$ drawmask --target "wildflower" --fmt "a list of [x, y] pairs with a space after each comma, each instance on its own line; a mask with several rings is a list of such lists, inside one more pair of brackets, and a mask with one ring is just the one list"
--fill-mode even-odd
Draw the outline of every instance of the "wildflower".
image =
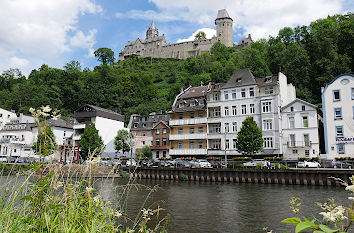
[[63, 184], [62, 182], [57, 182], [53, 184], [53, 188], [56, 190], [64, 185]]
[[42, 106], [41, 108], [42, 112], [47, 113], [51, 111], [52, 110], [49, 105], [44, 106], [46, 107]]
[[354, 192], [354, 185], [350, 185], [346, 187], [345, 190], [347, 190], [353, 192]]
[[93, 191], [93, 188], [91, 187], [86, 187], [86, 191], [89, 193]]
[[93, 198], [94, 202], [98, 204], [100, 201], [100, 196], [98, 195]]
[[58, 120], [59, 117], [60, 119], [61, 115], [60, 114], [58, 115], [54, 115], [52, 116], [52, 120]]
[[120, 211], [115, 211], [114, 214], [114, 216], [119, 218], [120, 216], [121, 218], [122, 214]]
[[334, 208], [331, 211], [327, 212], [321, 212], [320, 215], [323, 215], [323, 219], [328, 222], [340, 222], [348, 218], [345, 216], [344, 215], [346, 208], [342, 206], [338, 206]]
[[29, 110], [29, 111], [31, 114], [35, 114], [35, 109], [31, 107]]
[[354, 197], [348, 197], [349, 200], [354, 201]]

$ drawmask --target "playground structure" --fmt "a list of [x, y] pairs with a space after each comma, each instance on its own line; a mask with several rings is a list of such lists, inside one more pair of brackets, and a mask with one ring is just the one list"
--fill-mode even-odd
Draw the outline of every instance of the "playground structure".
[[79, 164], [79, 153], [80, 149], [79, 146], [67, 145], [63, 145], [61, 146], [60, 147], [60, 164], [64, 163], [66, 164], [68, 159], [69, 161], [71, 157], [72, 158], [71, 161], [73, 163]]

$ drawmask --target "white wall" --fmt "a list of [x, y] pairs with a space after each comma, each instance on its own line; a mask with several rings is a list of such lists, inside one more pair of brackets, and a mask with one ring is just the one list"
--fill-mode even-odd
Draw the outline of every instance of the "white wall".
[[4, 109], [0, 108], [0, 129], [2, 128], [4, 124], [9, 123], [12, 118], [17, 118], [16, 113], [14, 113], [10, 111], [8, 111]]

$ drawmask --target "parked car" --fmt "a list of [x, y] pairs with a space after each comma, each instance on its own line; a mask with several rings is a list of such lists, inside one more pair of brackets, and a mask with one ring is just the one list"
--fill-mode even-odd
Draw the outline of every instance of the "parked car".
[[166, 161], [160, 161], [160, 167], [170, 167], [172, 165], [169, 161], [165, 160]]
[[113, 167], [114, 166], [121, 166], [122, 164], [121, 160], [116, 159], [112, 159], [111, 163]]
[[265, 161], [264, 159], [254, 159], [254, 160], [244, 163], [243, 164], [244, 167], [257, 167], [258, 163], [259, 164], [263, 165]]
[[24, 163], [24, 159], [20, 157], [16, 159], [15, 162], [16, 163]]
[[197, 159], [199, 160], [191, 161], [191, 167], [194, 168], [212, 168], [212, 166], [210, 162], [209, 162], [205, 159]]
[[137, 162], [133, 159], [129, 159], [128, 161], [127, 159], [126, 166], [129, 167], [136, 167], [137, 166]]
[[5, 156], [0, 156], [0, 162], [7, 162], [7, 157]]
[[335, 168], [346, 168], [350, 169], [352, 168], [352, 164], [346, 162], [338, 161], [331, 161], [330, 166], [330, 167]]
[[319, 168], [321, 167], [320, 163], [319, 163], [315, 161], [311, 162], [313, 161], [301, 161], [303, 162], [298, 162], [297, 167], [302, 168]]

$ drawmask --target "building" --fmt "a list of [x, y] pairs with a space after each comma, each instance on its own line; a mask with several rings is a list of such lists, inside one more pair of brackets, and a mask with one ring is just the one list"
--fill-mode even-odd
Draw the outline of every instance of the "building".
[[324, 126], [325, 148], [326, 154], [328, 159], [332, 159], [336, 157], [354, 157], [354, 76], [350, 74], [345, 74], [337, 77], [330, 83], [326, 85], [326, 87], [322, 88], [322, 102]]
[[7, 123], [9, 123], [12, 118], [16, 118], [17, 117], [16, 113], [12, 110], [13, 111], [8, 111], [4, 109], [0, 108], [0, 129]]
[[[233, 20], [225, 9], [223, 9], [218, 11], [215, 21], [216, 29], [216, 36], [209, 39], [196, 40], [172, 44], [167, 44], [165, 38], [164, 34], [160, 36], [158, 30], [153, 21], [151, 24], [146, 33], [146, 38], [142, 39], [138, 38], [134, 41], [129, 41], [124, 48], [119, 54], [119, 60], [123, 60], [129, 56], [134, 54], [140, 57], [150, 57], [171, 58], [184, 59], [193, 56], [197, 56], [204, 52], [209, 52], [213, 44], [219, 41], [229, 47], [233, 47], [233, 33], [232, 28], [233, 24]], [[241, 40], [238, 46], [234, 47], [239, 50], [252, 42], [250, 35], [248, 37]]]
[[73, 140], [76, 147], [79, 143], [81, 136], [80, 136], [89, 125], [91, 122], [95, 123], [95, 126], [99, 133], [102, 138], [105, 148], [101, 156], [113, 157], [116, 153], [114, 146], [114, 139], [117, 134], [118, 130], [124, 129], [124, 116], [110, 110], [87, 104], [74, 111], [74, 116], [77, 123], [73, 126], [74, 130]]
[[169, 126], [167, 122], [161, 121], [160, 120], [152, 129], [152, 142], [150, 148], [152, 152], [152, 158], [156, 160], [156, 159], [165, 158], [170, 158], [169, 153], [170, 146], [169, 137], [171, 128]]
[[132, 114], [129, 121], [128, 125], [128, 129], [135, 134], [135, 148], [134, 153], [141, 151], [141, 149], [145, 146], [151, 146], [153, 141], [153, 135], [152, 130], [160, 121], [164, 122], [168, 122], [169, 121], [169, 117], [167, 114], [163, 114], [151, 113], [149, 115], [145, 116], [136, 114]]
[[212, 88], [211, 84], [206, 86], [192, 87], [191, 86], [184, 90], [178, 95], [176, 97], [172, 106], [172, 111], [169, 112], [170, 118], [170, 127], [172, 127], [169, 139], [171, 147], [169, 153], [172, 158], [181, 157], [188, 157], [205, 158], [207, 155], [207, 114], [206, 99], [208, 91]]
[[240, 154], [236, 149], [235, 137], [242, 126], [242, 122], [251, 115], [262, 131], [264, 142], [262, 156], [282, 155], [281, 120], [280, 109], [295, 99], [295, 89], [292, 85], [287, 83], [287, 77], [281, 73], [271, 76], [255, 78], [249, 69], [241, 69], [234, 72], [226, 84], [215, 84], [208, 94], [207, 110], [208, 114], [207, 122], [208, 128], [208, 155], [211, 156], [239, 156]]
[[[1, 156], [5, 156], [9, 157], [13, 160], [20, 157], [25, 158], [35, 158], [39, 156], [34, 153], [32, 148], [33, 144], [37, 141], [38, 129], [34, 122], [34, 117], [21, 114], [19, 117], [11, 119], [11, 121], [5, 125], [0, 131], [0, 152]], [[70, 139], [73, 134], [73, 126], [69, 121], [65, 121], [61, 119], [55, 120], [50, 119], [45, 122], [50, 125], [58, 146], [70, 143]], [[58, 155], [57, 153], [52, 156], [58, 159]]]
[[320, 142], [319, 129], [320, 123], [319, 121], [320, 117], [318, 117], [319, 111], [317, 107], [307, 102], [300, 99], [296, 99], [284, 107], [281, 108], [282, 139], [283, 137], [282, 143], [284, 158], [289, 159], [296, 159], [299, 157], [304, 157], [308, 158], [317, 157], [320, 155]]

